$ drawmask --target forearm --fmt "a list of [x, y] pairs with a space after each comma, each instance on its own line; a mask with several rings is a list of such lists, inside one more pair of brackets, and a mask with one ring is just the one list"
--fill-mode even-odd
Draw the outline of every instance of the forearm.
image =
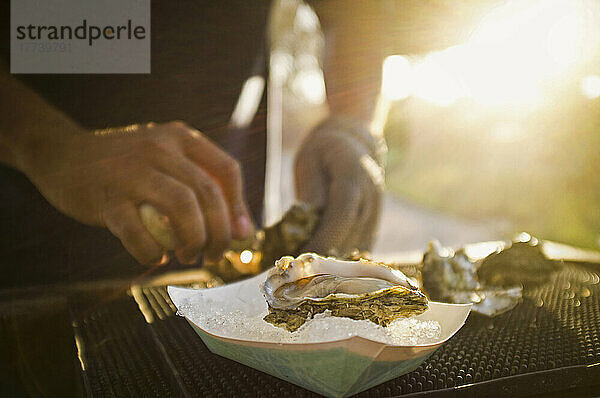
[[367, 7], [361, 2], [353, 3], [343, 2], [334, 0], [333, 2], [311, 2], [321, 22], [326, 42], [326, 51], [324, 59], [324, 72], [327, 91], [327, 100], [331, 114], [348, 116], [367, 126], [372, 117], [381, 85], [381, 68], [383, 57], [383, 47], [380, 42], [381, 34], [378, 27], [374, 7]]
[[[366, 126], [371, 122], [375, 109], [380, 88], [380, 75], [379, 68], [373, 66], [359, 65], [359, 62], [352, 65], [352, 61], [342, 56], [326, 63], [324, 72], [327, 90], [327, 101], [330, 113], [334, 115], [341, 115], [348, 116]], [[380, 62], [372, 61], [373, 64], [380, 64]]]
[[42, 149], [51, 146], [59, 146], [72, 135], [81, 129], [77, 124], [11, 75], [4, 68], [0, 66], [0, 162], [28, 174], [28, 169], [33, 162], [44, 161]]

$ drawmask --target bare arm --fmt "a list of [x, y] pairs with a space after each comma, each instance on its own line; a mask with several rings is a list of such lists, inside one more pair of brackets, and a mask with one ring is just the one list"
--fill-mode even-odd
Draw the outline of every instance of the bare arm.
[[343, 255], [354, 249], [369, 249], [373, 243], [380, 213], [383, 188], [383, 170], [381, 166], [385, 147], [384, 141], [373, 136], [368, 128], [375, 108], [380, 87], [382, 51], [376, 40], [381, 37], [373, 32], [379, 30], [376, 7], [368, 7], [360, 0], [348, 2], [333, 0], [325, 2], [314, 2], [316, 12], [322, 22], [326, 43], [325, 50], [324, 71], [330, 115], [307, 136], [297, 156], [295, 170], [297, 197], [323, 209], [321, 221], [311, 241], [307, 244], [305, 249], [324, 254], [333, 251]]
[[373, 2], [367, 2], [359, 0], [349, 2], [341, 0], [329, 0], [325, 2], [311, 2], [321, 22], [326, 41], [324, 64], [324, 71], [327, 90], [327, 100], [332, 114], [348, 116], [366, 125], [370, 122], [380, 88], [381, 74], [381, 67], [386, 47], [384, 28], [382, 21], [382, 9]]
[[0, 129], [0, 162], [17, 169], [27, 174], [32, 162], [39, 156], [44, 155], [39, 147], [53, 145], [60, 145], [72, 135], [82, 132], [84, 130], [63, 113], [53, 107], [37, 94], [8, 73], [4, 66], [0, 65]]
[[252, 227], [244, 199], [240, 166], [237, 162], [198, 131], [182, 122], [138, 125], [95, 131], [86, 131], [4, 71], [0, 71], [0, 162], [20, 170], [31, 180], [50, 203], [67, 215], [83, 223], [106, 227], [121, 240], [126, 249], [142, 263], [155, 264], [164, 260], [164, 250], [143, 226], [137, 209], [144, 203], [151, 204], [169, 219], [174, 231], [175, 239], [174, 249], [181, 262], [194, 263], [202, 252], [211, 257], [217, 257], [232, 237], [244, 238], [251, 233]]

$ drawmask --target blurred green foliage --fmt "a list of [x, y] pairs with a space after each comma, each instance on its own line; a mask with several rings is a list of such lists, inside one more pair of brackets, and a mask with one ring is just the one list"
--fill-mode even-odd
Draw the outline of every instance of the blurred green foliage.
[[545, 100], [539, 108], [525, 110], [517, 106], [485, 108], [466, 101], [447, 107], [437, 107], [412, 99], [393, 105], [386, 127], [389, 148], [387, 171], [388, 191], [437, 210], [471, 219], [495, 218], [508, 221], [511, 231], [507, 231], [507, 235], [524, 230], [542, 238], [584, 247], [597, 249], [600, 242], [600, 99], [590, 100], [581, 96], [575, 82]]

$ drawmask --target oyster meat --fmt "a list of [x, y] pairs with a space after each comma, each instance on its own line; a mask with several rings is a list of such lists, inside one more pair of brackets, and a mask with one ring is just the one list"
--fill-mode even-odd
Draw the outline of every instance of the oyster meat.
[[296, 258], [288, 256], [282, 257], [269, 272], [266, 281], [261, 285], [262, 292], [267, 302], [269, 311], [264, 320], [276, 326], [283, 327], [290, 331], [295, 331], [316, 314], [330, 311], [333, 316], [346, 317], [358, 320], [369, 320], [384, 327], [396, 318], [422, 314], [428, 307], [428, 301], [424, 294], [419, 291], [402, 272], [390, 268], [383, 263], [362, 259], [355, 261], [344, 261], [329, 257], [323, 257], [313, 253], [305, 253]]

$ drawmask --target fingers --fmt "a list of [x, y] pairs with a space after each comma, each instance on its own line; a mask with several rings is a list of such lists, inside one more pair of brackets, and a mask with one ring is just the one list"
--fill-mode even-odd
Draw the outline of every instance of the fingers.
[[[362, 251], [367, 250], [371, 250], [375, 242], [381, 212], [382, 202], [382, 195], [378, 191], [374, 193], [370, 203], [374, 206], [372, 207], [368, 218], [367, 218], [361, 239], [355, 245], [358, 250]], [[350, 247], [351, 251], [355, 247]]]
[[147, 202], [155, 206], [159, 212], [167, 216], [175, 232], [176, 241], [175, 247], [178, 257], [182, 263], [190, 264], [196, 262], [206, 242], [205, 221], [195, 193], [189, 186], [166, 174], [154, 170], [149, 172], [147, 178], [135, 185], [133, 194], [140, 202]]
[[[196, 261], [203, 250], [208, 257], [218, 257], [233, 237], [246, 238], [253, 232], [253, 226], [244, 200], [242, 172], [239, 163], [196, 130], [181, 122], [171, 122], [158, 125], [149, 124], [141, 128], [144, 135], [136, 140], [131, 139], [132, 150], [125, 150], [116, 161], [123, 164], [116, 171], [117, 195], [125, 194], [124, 198], [137, 206], [147, 204], [156, 214], [146, 213], [141, 222], [150, 225], [157, 230], [162, 230], [166, 224], [173, 232], [154, 235], [152, 227], [144, 236], [156, 237], [152, 240], [161, 247], [174, 250], [182, 263], [191, 263]], [[130, 136], [118, 137], [128, 143]], [[167, 216], [164, 221], [160, 214]]]
[[328, 184], [326, 176], [321, 163], [317, 157], [315, 152], [311, 152], [309, 148], [302, 148], [296, 159], [295, 170], [295, 179], [296, 195], [300, 201], [306, 202], [318, 208], [324, 207], [326, 203], [328, 194]]
[[185, 130], [187, 138], [183, 148], [186, 155], [190, 160], [202, 168], [217, 180], [225, 196], [231, 218], [232, 231], [237, 238], [244, 238], [248, 236], [253, 232], [253, 228], [245, 200], [243, 190], [243, 180], [241, 167], [239, 163], [210, 140], [199, 132], [183, 124], [176, 127]]
[[168, 262], [168, 259], [163, 248], [157, 243], [143, 225], [136, 207], [131, 201], [103, 211], [103, 216], [104, 224], [115, 236], [119, 238], [127, 251], [138, 261], [143, 264], [150, 265], [156, 265]]
[[334, 249], [345, 249], [341, 246], [346, 242], [349, 235], [358, 232], [352, 229], [359, 211], [361, 195], [360, 189], [360, 185], [355, 183], [351, 180], [343, 179], [334, 180], [328, 192], [327, 203], [323, 216], [311, 241], [306, 245], [305, 249], [309, 251], [314, 251], [320, 254], [328, 254], [329, 250]]
[[356, 249], [363, 251], [371, 249], [375, 236], [377, 224], [379, 218], [380, 200], [379, 195], [373, 190], [363, 187], [362, 193], [363, 197], [361, 200], [362, 203], [359, 210], [357, 218], [352, 229], [353, 232], [349, 234], [346, 241], [343, 245], [343, 252], [339, 254], [344, 254]]
[[144, 203], [139, 206], [139, 213], [142, 223], [156, 241], [164, 248], [168, 250], [175, 250], [176, 243], [174, 232], [167, 216], [162, 214], [153, 206], [147, 203]]
[[205, 227], [207, 231], [207, 240], [205, 250], [205, 255], [209, 258], [215, 258], [221, 255], [226, 248], [231, 238], [232, 234], [229, 210], [227, 201], [220, 185], [208, 174], [194, 163], [186, 158], [180, 158], [170, 157], [158, 159], [158, 166], [161, 171], [173, 177], [193, 190], [200, 205], [205, 222]]
[[[333, 132], [323, 137], [320, 143], [309, 142], [299, 153], [295, 169], [297, 192], [300, 199], [325, 209], [323, 217], [313, 238], [306, 247], [326, 255], [333, 248], [337, 254], [342, 255], [356, 248], [363, 249], [369, 248], [373, 242], [379, 214], [381, 190], [377, 185], [382, 178], [378, 172], [380, 167], [369, 156], [363, 144], [347, 136]], [[371, 162], [362, 161], [370, 158]], [[336, 151], [332, 157], [332, 150]]]

